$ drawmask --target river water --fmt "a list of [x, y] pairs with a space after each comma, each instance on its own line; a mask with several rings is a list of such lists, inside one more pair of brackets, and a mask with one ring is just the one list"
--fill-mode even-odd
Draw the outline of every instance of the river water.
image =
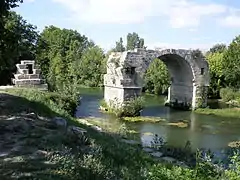
[[[151, 116], [160, 117], [165, 119], [169, 122], [175, 122], [180, 120], [184, 120], [188, 122], [189, 126], [185, 128], [181, 128], [172, 126], [165, 126], [160, 123], [150, 123], [146, 122], [140, 123], [125, 123], [129, 128], [138, 132], [140, 132], [136, 135], [136, 139], [141, 141], [145, 145], [150, 143], [153, 139], [153, 134], [157, 134], [165, 139], [169, 144], [177, 147], [184, 146], [188, 140], [190, 143], [193, 150], [200, 148], [210, 149], [214, 152], [218, 152], [228, 147], [228, 143], [234, 141], [240, 141], [240, 120], [238, 119], [228, 118], [210, 115], [205, 115], [199, 114], [189, 111], [180, 111], [174, 110], [164, 106], [164, 97], [158, 96], [149, 95], [145, 95], [146, 107], [142, 112], [141, 116]], [[119, 127], [124, 123], [117, 120], [112, 116], [105, 113], [99, 112], [99, 103], [103, 98], [103, 90], [97, 89], [81, 89], [81, 105], [77, 108], [76, 117], [94, 117], [101, 118], [104, 123], [111, 123], [115, 126]]]

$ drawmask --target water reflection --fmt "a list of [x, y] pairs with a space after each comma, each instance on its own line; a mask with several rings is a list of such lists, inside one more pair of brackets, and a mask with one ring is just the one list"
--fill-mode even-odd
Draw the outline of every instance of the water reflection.
[[[231, 141], [235, 141], [240, 140], [240, 121], [235, 119], [225, 118], [207, 115], [202, 115], [189, 111], [180, 111], [174, 110], [164, 106], [163, 103], [164, 101], [162, 97], [152, 96], [147, 96], [148, 105], [141, 114], [143, 116], [155, 116], [165, 118], [169, 122], [175, 122], [181, 120], [185, 120], [189, 126], [184, 128], [181, 128], [160, 123], [127, 123], [128, 127], [140, 133], [135, 137], [143, 142], [141, 143], [145, 144], [149, 144], [153, 139], [155, 133], [162, 137], [170, 144], [177, 147], [184, 146], [187, 141], [191, 141], [192, 149], [194, 150], [198, 148], [209, 148], [214, 151], [217, 151], [228, 146], [226, 145]], [[119, 126], [120, 128], [121, 123], [112, 117], [106, 114], [102, 113], [98, 110], [99, 106], [99, 102], [103, 97], [102, 91], [94, 93], [93, 91], [90, 95], [87, 93], [82, 95], [81, 104], [77, 109], [76, 116], [79, 117], [98, 117], [106, 119], [106, 122], [114, 124], [114, 126]]]

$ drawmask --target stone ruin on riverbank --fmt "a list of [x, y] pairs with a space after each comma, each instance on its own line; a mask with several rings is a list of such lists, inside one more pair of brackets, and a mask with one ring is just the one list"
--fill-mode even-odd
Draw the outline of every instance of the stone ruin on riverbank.
[[152, 61], [157, 58], [164, 62], [170, 74], [171, 80], [168, 90], [168, 97], [166, 103], [169, 107], [184, 109], [191, 109], [193, 110], [199, 108], [207, 107], [207, 94], [210, 82], [209, 73], [209, 66], [205, 58], [196, 54], [194, 50], [172, 49], [148, 50], [139, 48], [131, 51], [119, 52], [112, 52], [109, 57], [107, 63], [107, 72], [104, 76], [104, 98], [106, 103], [110, 106], [116, 107], [121, 106], [130, 99], [140, 96], [144, 85], [144, 75]]
[[36, 64], [34, 60], [22, 60], [20, 64], [16, 64], [17, 69], [17, 73], [15, 74], [14, 75], [14, 79], [12, 79], [12, 83], [17, 87], [36, 87], [42, 89], [46, 89], [47, 91], [48, 87], [45, 81], [46, 80], [41, 77], [41, 71], [39, 65]]

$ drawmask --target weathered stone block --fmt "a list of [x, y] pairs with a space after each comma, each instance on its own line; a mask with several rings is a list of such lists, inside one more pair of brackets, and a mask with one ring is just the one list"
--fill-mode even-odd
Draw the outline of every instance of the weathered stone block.
[[33, 74], [40, 74], [41, 72], [41, 70], [39, 69], [33, 69]]
[[38, 74], [29, 74], [28, 77], [29, 75], [29, 79], [40, 79], [40, 75]]
[[12, 80], [13, 84], [17, 85], [15, 86], [28, 87], [39, 87], [42, 89], [47, 89], [47, 84], [45, 84], [45, 80], [40, 77], [40, 72], [41, 72], [38, 65], [35, 64], [35, 61], [29, 60], [25, 60], [20, 62], [22, 63], [16, 65], [17, 69], [17, 74], [14, 74], [15, 79]]
[[28, 64], [33, 64], [34, 66], [35, 62], [34, 60], [23, 60], [22, 59], [21, 64], [25, 65]]

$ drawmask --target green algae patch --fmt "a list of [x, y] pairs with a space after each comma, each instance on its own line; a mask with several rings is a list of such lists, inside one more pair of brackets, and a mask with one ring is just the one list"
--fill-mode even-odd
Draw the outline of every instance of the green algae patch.
[[187, 121], [182, 120], [184, 121], [175, 122], [167, 123], [167, 125], [172, 126], [178, 127], [181, 128], [185, 128], [189, 126]]
[[145, 132], [141, 134], [148, 136], [153, 136], [154, 134], [150, 132]]
[[229, 143], [228, 142], [228, 146], [232, 148], [240, 148], [240, 141], [233, 141]]
[[216, 109], [207, 109], [209, 108], [204, 109], [200, 108], [200, 109], [195, 110], [195, 112], [201, 114], [212, 115], [224, 117], [235, 118], [240, 118], [240, 108], [232, 108]]
[[155, 123], [160, 122], [164, 122], [167, 120], [157, 117], [148, 117], [139, 116], [135, 117], [122, 117], [121, 119], [125, 121], [132, 122], [148, 122]]

